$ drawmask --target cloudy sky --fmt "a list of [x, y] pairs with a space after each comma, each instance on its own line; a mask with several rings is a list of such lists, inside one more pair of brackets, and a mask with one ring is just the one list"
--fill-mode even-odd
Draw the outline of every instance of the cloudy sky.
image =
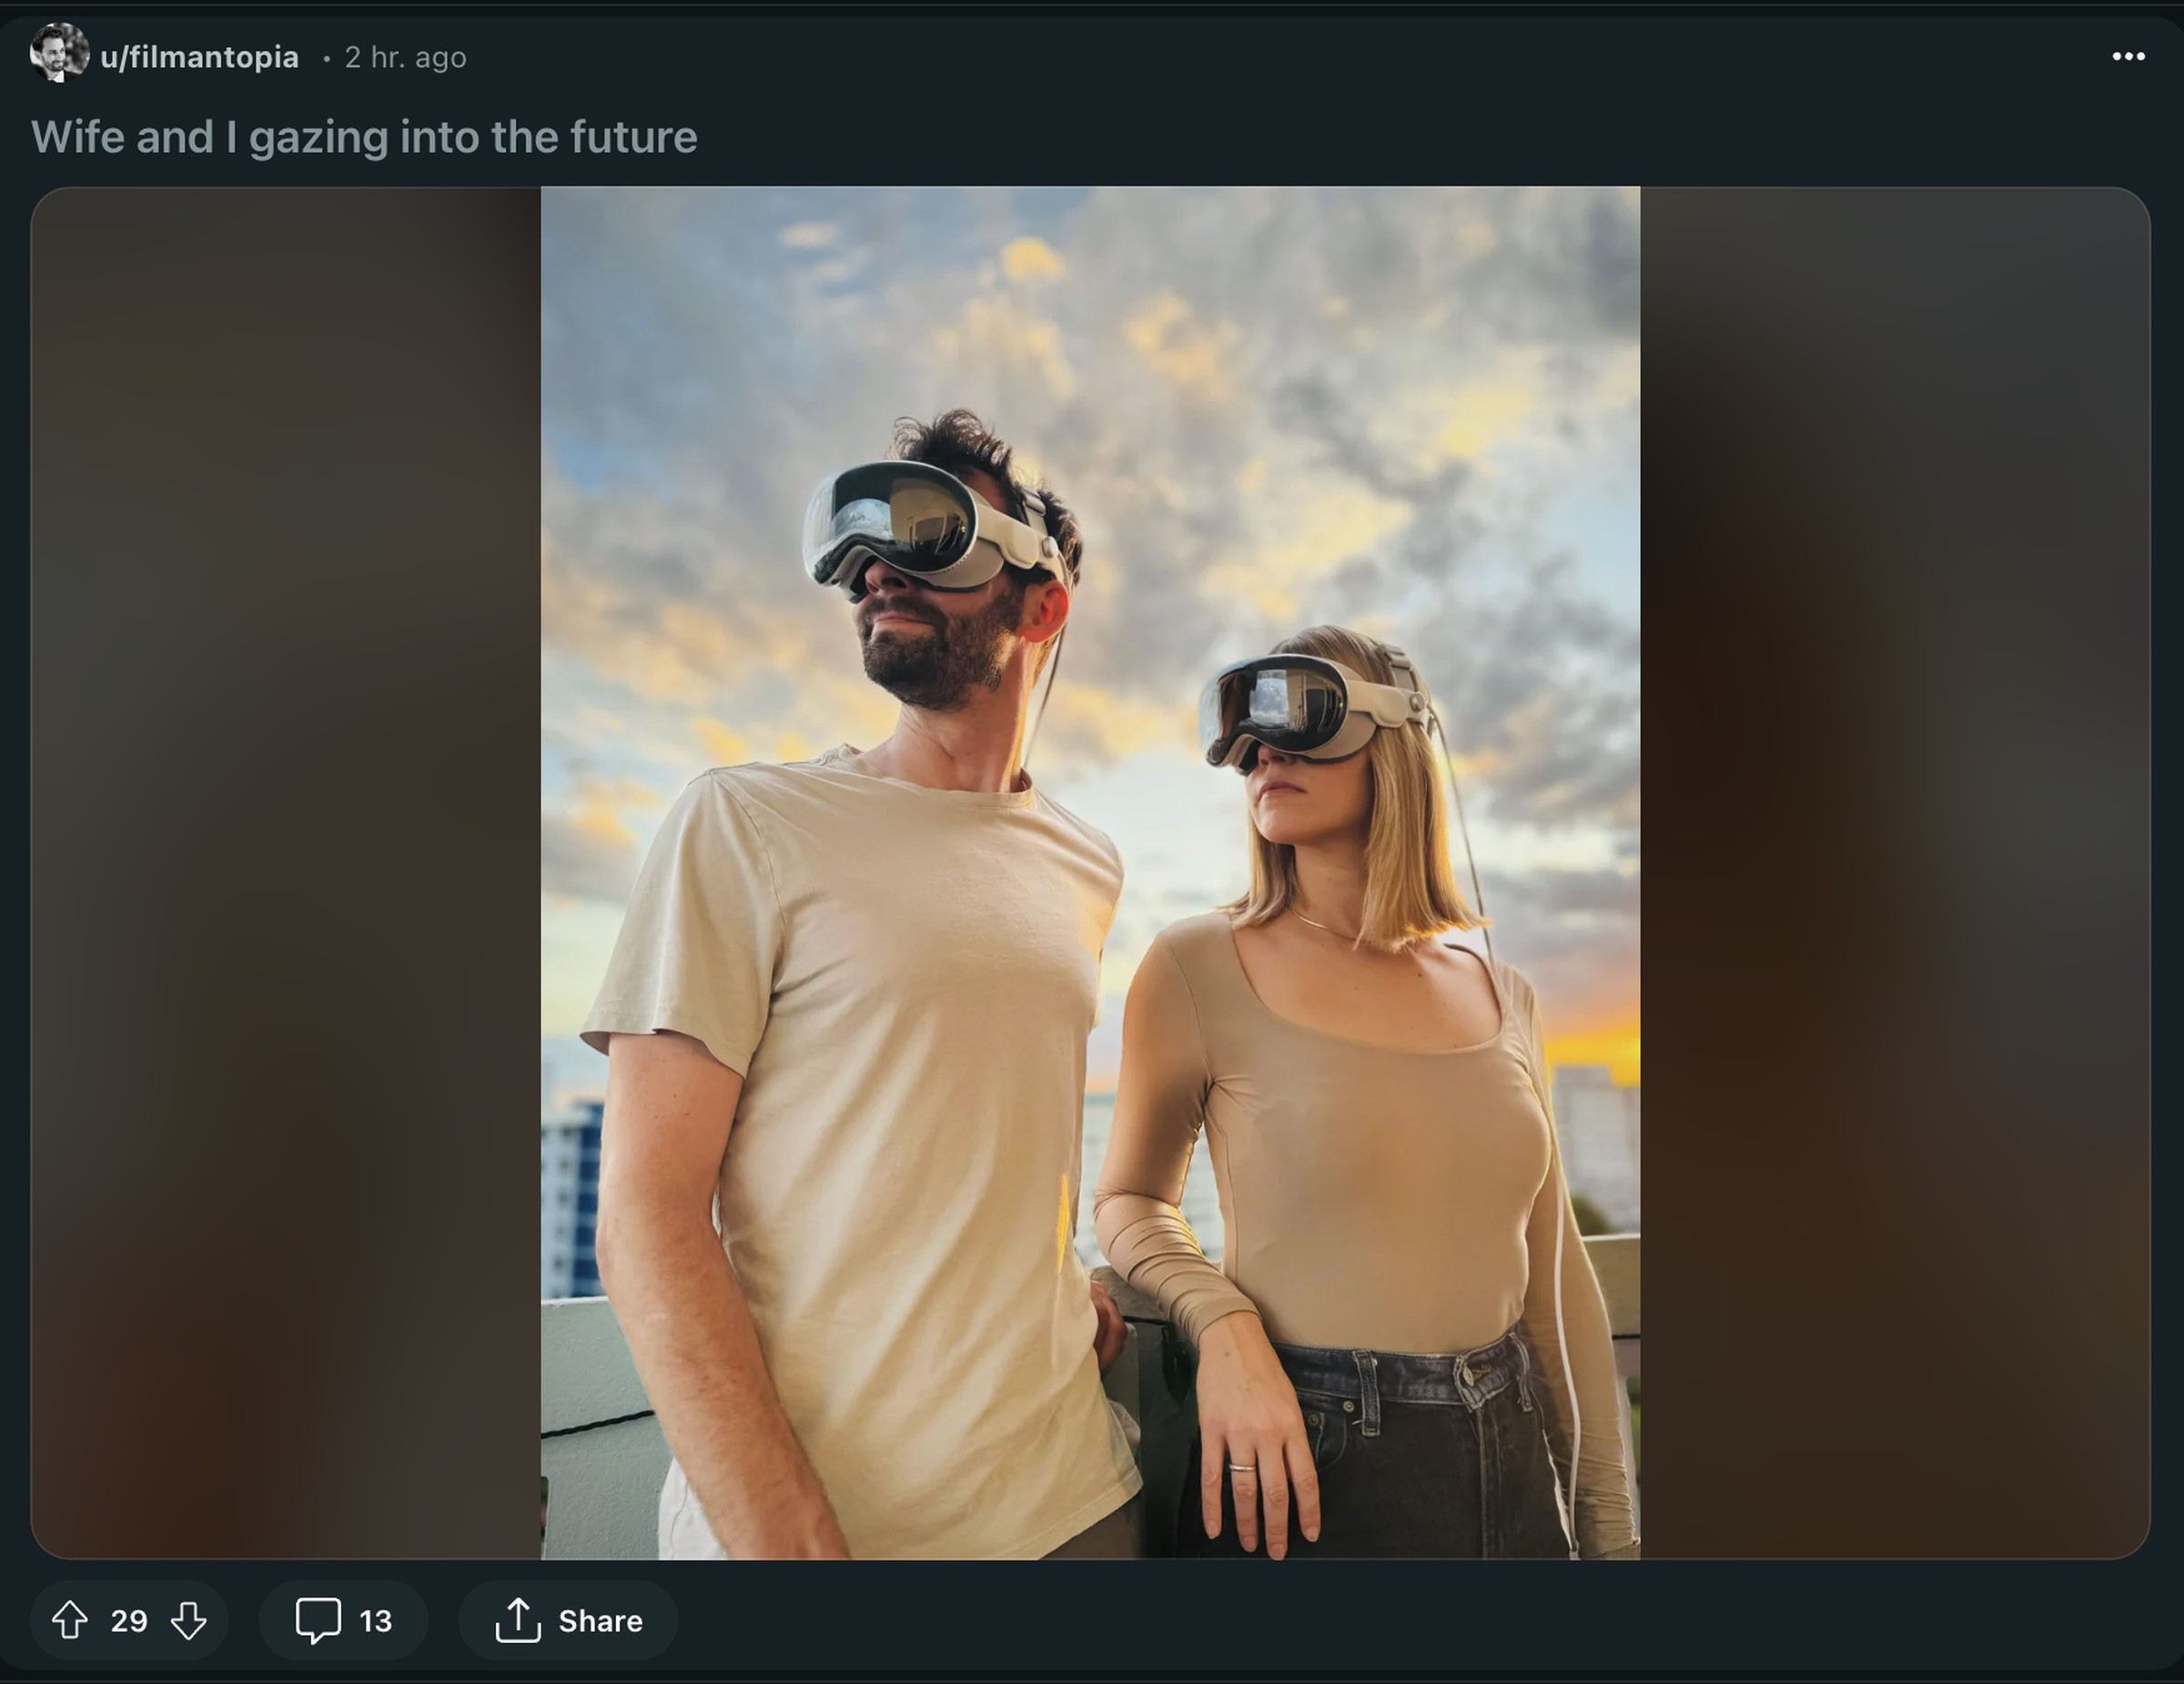
[[1409, 649], [1440, 701], [1455, 747], [1497, 952], [1533, 978], [1557, 1058], [1608, 1063], [1637, 1080], [1639, 1006], [1639, 198], [1635, 190], [890, 190], [548, 191], [543, 243], [542, 1034], [572, 1035], [601, 976], [636, 863], [673, 793], [709, 765], [802, 758], [839, 741], [867, 747], [890, 731], [895, 704], [862, 677], [846, 600], [805, 580], [796, 555], [803, 505], [824, 474], [884, 454], [892, 420], [968, 404], [1017, 446], [1085, 521], [1085, 579], [1030, 769], [1045, 789], [1117, 839], [1128, 878], [1107, 955], [1092, 1077], [1111, 1078], [1128, 978], [1158, 928], [1236, 894], [1247, 881], [1241, 780], [1197, 759], [1194, 700], [1209, 671], [1312, 622], [1347, 623]]

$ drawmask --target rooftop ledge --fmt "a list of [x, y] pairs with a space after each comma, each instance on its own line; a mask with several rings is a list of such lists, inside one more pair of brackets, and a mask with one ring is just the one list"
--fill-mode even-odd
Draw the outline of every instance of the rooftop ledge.
[[[541, 1305], [541, 1465], [547, 1497], [542, 1556], [550, 1559], [652, 1559], [657, 1554], [657, 1499], [670, 1455], [607, 1299], [548, 1300]], [[1091, 1272], [1114, 1297], [1129, 1327], [1129, 1340], [1104, 1378], [1107, 1394], [1137, 1422], [1137, 1451], [1146, 1480], [1143, 1547], [1148, 1555], [1168, 1555], [1184, 1460], [1196, 1423], [1189, 1398], [1164, 1357], [1178, 1336], [1154, 1302], [1103, 1266]], [[1634, 1233], [1587, 1237], [1584, 1243], [1606, 1304], [1620, 1376], [1640, 1373], [1640, 1235]], [[1626, 1467], [1635, 1467], [1627, 1402], [1620, 1422]]]

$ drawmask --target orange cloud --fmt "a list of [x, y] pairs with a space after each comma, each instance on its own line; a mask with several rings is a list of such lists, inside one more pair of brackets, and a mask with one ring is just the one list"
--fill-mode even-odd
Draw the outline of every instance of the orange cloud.
[[1059, 278], [1066, 274], [1066, 264], [1060, 256], [1046, 242], [1035, 237], [1023, 237], [1010, 242], [1002, 250], [1001, 260], [1004, 272], [1011, 281]]
[[691, 727], [716, 764], [725, 766], [747, 763], [752, 758], [749, 742], [742, 734], [715, 720], [703, 716], [693, 716], [690, 721]]
[[764, 666], [793, 672], [806, 657], [809, 640], [805, 627], [745, 601], [733, 620], [686, 601], [642, 604], [625, 590], [550, 560], [541, 573], [541, 630], [544, 646], [585, 660], [600, 672], [648, 701], [701, 707], [720, 690]]
[[1067, 749], [1098, 761], [1120, 758], [1147, 748], [1168, 747], [1185, 751], [1195, 740], [1195, 703], [1164, 706], [1129, 697], [1107, 687], [1057, 677], [1047, 700], [1046, 716], [1040, 727], [1042, 746]]
[[1234, 323], [1223, 321], [1209, 325], [1197, 320], [1188, 303], [1172, 291], [1164, 291], [1145, 303], [1124, 324], [1125, 337], [1154, 369], [1184, 392], [1211, 403], [1227, 403], [1233, 394], [1228, 362], [1241, 333]]
[[1475, 458], [1527, 431], [1534, 423], [1535, 413], [1541, 408], [1547, 347], [1529, 346], [1503, 350], [1491, 371], [1464, 384], [1442, 398], [1443, 411], [1435, 441], [1440, 451], [1447, 457]]
[[1220, 561], [1203, 575], [1199, 589], [1208, 596], [1234, 596], [1249, 602], [1269, 620], [1287, 620], [1300, 612], [1303, 595], [1312, 584], [1345, 562], [1383, 542], [1412, 519], [1410, 506], [1354, 483], [1333, 481], [1282, 499], [1280, 533]]
[[931, 346], [945, 363], [988, 358], [1005, 367], [1030, 369], [1039, 375], [1057, 396], [1067, 398], [1077, 391], [1077, 378], [1065, 353], [1060, 325], [1018, 308], [1007, 297], [974, 297], [966, 302], [956, 322], [934, 329]]
[[568, 824], [578, 833], [601, 843], [626, 847], [634, 842], [633, 834], [621, 818], [621, 809], [632, 807], [649, 809], [662, 805], [662, 798], [651, 788], [632, 779], [606, 780], [586, 779], [578, 783], [578, 801], [568, 815]]

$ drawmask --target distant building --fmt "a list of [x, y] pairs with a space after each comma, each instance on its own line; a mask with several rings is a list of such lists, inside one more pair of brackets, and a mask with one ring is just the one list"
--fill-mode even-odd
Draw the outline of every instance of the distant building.
[[600, 1147], [603, 1099], [580, 1099], [558, 1108], [542, 1103], [541, 1134], [541, 1299], [601, 1296], [595, 1247]]
[[1572, 1194], [1582, 1194], [1597, 1205], [1617, 1232], [1637, 1232], [1640, 1227], [1640, 1087], [1615, 1085], [1606, 1065], [1563, 1065], [1554, 1069], [1551, 1096]]

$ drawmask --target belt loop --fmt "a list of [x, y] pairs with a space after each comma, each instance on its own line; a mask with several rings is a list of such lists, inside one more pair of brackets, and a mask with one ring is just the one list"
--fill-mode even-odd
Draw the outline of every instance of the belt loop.
[[1354, 1351], [1352, 1355], [1358, 1370], [1360, 1387], [1361, 1433], [1365, 1437], [1378, 1437], [1381, 1428], [1380, 1400], [1377, 1384], [1377, 1356], [1370, 1351]]
[[1523, 1412], [1530, 1413], [1533, 1411], [1533, 1399], [1530, 1383], [1531, 1368], [1530, 1357], [1526, 1340], [1513, 1330], [1509, 1338], [1515, 1347], [1518, 1362], [1518, 1388]]

